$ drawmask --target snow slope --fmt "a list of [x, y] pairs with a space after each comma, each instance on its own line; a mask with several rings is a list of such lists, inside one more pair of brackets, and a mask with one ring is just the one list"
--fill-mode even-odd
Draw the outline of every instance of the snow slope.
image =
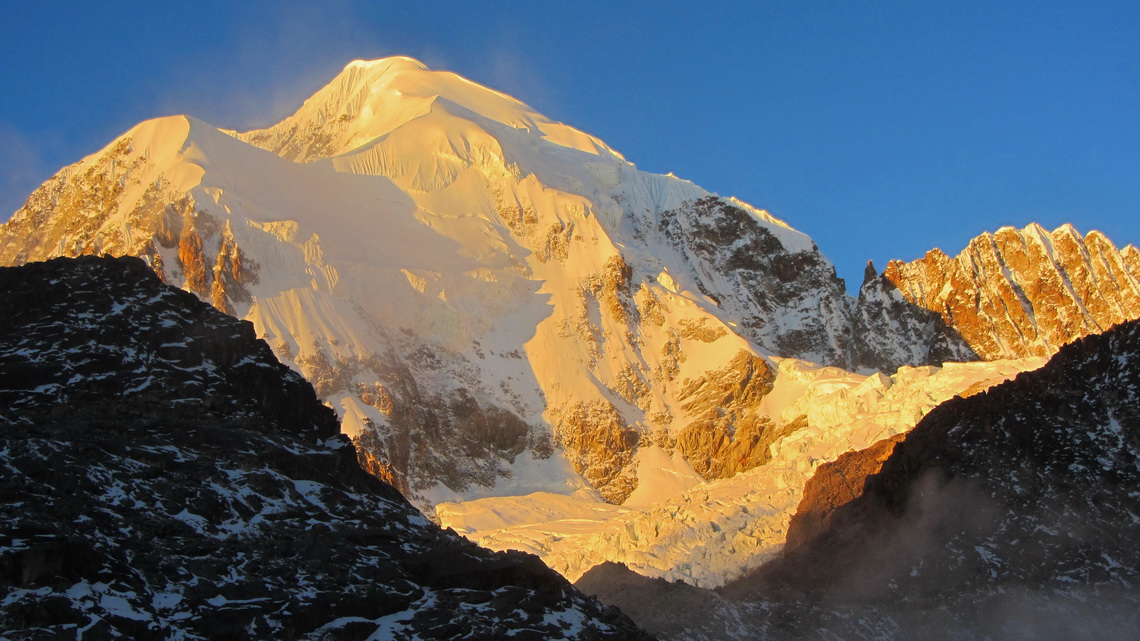
[[781, 359], [775, 385], [761, 409], [774, 419], [803, 425], [773, 444], [771, 461], [733, 477], [696, 485], [685, 491], [664, 495], [642, 509], [601, 508], [595, 499], [565, 497], [555, 504], [545, 496], [494, 498], [436, 507], [439, 521], [491, 549], [519, 549], [540, 555], [547, 564], [573, 580], [603, 561], [621, 562], [640, 574], [709, 587], [719, 586], [762, 564], [782, 549], [789, 521], [802, 498], [803, 487], [818, 467], [848, 451], [862, 449], [883, 438], [910, 430], [927, 411], [955, 395], [971, 395], [1044, 363], [1044, 358], [946, 365], [942, 367], [903, 368], [890, 377], [882, 374], [862, 376], [793, 359]]
[[[162, 277], [251, 322], [280, 358], [303, 373], [342, 417], [345, 431], [356, 439], [369, 469], [398, 486], [428, 512], [437, 501], [545, 491], [568, 493], [588, 487], [615, 503], [636, 493], [641, 474], [658, 475], [638, 449], [650, 443], [663, 447], [682, 487], [696, 478], [736, 473], [704, 464], [735, 443], [732, 424], [721, 424], [715, 443], [701, 436], [716, 419], [711, 400], [693, 392], [705, 382], [761, 393], [771, 373], [767, 353], [830, 362], [842, 358], [848, 300], [833, 270], [807, 237], [766, 213], [739, 202], [719, 199], [687, 181], [641, 172], [597, 139], [547, 118], [508, 96], [407, 58], [354, 62], [285, 121], [264, 130], [237, 134], [182, 116], [144, 122], [95, 154], [63, 170], [35, 192], [0, 233], [0, 260], [16, 264], [55, 256], [105, 252], [144, 256]], [[747, 457], [742, 467], [760, 463], [762, 450]], [[739, 415], [755, 414], [738, 398]], [[800, 268], [775, 273], [786, 260]], [[644, 488], [637, 501], [653, 499]]]

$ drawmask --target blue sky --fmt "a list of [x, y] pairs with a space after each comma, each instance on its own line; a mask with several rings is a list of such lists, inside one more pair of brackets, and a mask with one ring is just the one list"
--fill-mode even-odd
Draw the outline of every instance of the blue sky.
[[1072, 223], [1083, 232], [1099, 228], [1121, 246], [1140, 239], [1140, 2], [713, 2], [407, 2], [328, 0], [321, 2], [130, 2], [19, 3], [5, 8], [0, 38], [0, 218], [7, 219], [33, 188], [61, 167], [95, 151], [141, 119], [186, 112], [218, 126], [241, 129], [267, 125], [289, 113], [352, 59], [406, 54], [509, 93], [549, 115], [600, 137], [645, 171], [671, 172], [725, 196], [734, 195], [765, 209], [812, 236], [853, 288], [858, 285], [865, 260], [915, 259], [934, 246], [955, 254], [973, 235], [1005, 225]]

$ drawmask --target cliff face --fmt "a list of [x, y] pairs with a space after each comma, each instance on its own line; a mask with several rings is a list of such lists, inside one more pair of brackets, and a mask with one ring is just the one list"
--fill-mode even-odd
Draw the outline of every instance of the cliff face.
[[852, 317], [851, 339], [848, 348], [848, 362], [850, 367], [870, 368], [888, 373], [901, 366], [938, 365], [944, 362], [968, 362], [979, 360], [978, 356], [958, 331], [937, 312], [920, 306], [907, 299], [897, 286], [883, 275], [878, 274], [873, 265], [868, 263]]
[[891, 261], [875, 285], [879, 290], [895, 288], [910, 305], [937, 313], [974, 353], [986, 360], [1051, 355], [1061, 346], [1080, 337], [1105, 330], [1118, 323], [1140, 317], [1140, 286], [1135, 275], [1137, 251], [1130, 245], [1119, 251], [1108, 238], [1096, 231], [1083, 237], [1067, 224], [1050, 233], [1035, 224], [1020, 230], [1005, 228], [976, 237], [961, 254], [952, 258], [935, 249], [914, 262]]
[[805, 485], [803, 497], [789, 523], [785, 544], [787, 549], [794, 549], [828, 529], [834, 511], [863, 495], [868, 477], [879, 472], [883, 464], [893, 452], [895, 446], [905, 438], [905, 434], [898, 434], [877, 442], [868, 448], [843, 454], [834, 461], [821, 465]]
[[844, 366], [848, 346], [851, 302], [833, 267], [807, 238], [799, 247], [782, 240], [767, 227], [756, 224], [755, 216], [738, 203], [708, 196], [685, 207], [661, 213], [658, 225], [668, 243], [684, 256], [699, 290], [714, 299], [734, 322], [741, 334], [775, 355], [800, 358], [827, 365]]
[[489, 552], [429, 523], [393, 489], [359, 469], [354, 448], [340, 432], [335, 413], [320, 403], [310, 385], [276, 360], [250, 324], [225, 316], [187, 292], [163, 285], [141, 260], [86, 257], [0, 269], [0, 293], [7, 310], [0, 318], [0, 492], [0, 588], [0, 627], [9, 639], [82, 638], [181, 639], [449, 639], [466, 634], [482, 637], [646, 639], [622, 614], [583, 597], [532, 556]]

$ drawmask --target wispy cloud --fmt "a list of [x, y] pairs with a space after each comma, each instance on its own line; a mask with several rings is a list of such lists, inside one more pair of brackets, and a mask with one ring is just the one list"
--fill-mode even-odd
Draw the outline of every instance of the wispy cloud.
[[159, 108], [168, 113], [187, 113], [204, 119], [219, 127], [247, 129], [270, 125], [296, 110], [304, 100], [334, 76], [344, 64], [355, 58], [389, 54], [376, 45], [375, 37], [359, 14], [360, 3], [343, 0], [331, 0], [323, 3], [289, 3], [285, 10], [249, 16], [240, 10], [229, 16], [235, 23], [228, 26], [231, 46], [202, 52], [207, 61], [193, 59], [174, 71], [178, 78], [162, 87]]
[[497, 48], [490, 53], [487, 60], [488, 70], [488, 85], [497, 90], [517, 98], [541, 111], [547, 110], [554, 98], [548, 82], [536, 68], [529, 58], [517, 52], [502, 48]]
[[0, 222], [7, 221], [15, 211], [23, 205], [29, 195], [38, 185], [47, 180], [58, 167], [53, 167], [46, 156], [44, 141], [34, 141], [6, 122], [0, 121]]

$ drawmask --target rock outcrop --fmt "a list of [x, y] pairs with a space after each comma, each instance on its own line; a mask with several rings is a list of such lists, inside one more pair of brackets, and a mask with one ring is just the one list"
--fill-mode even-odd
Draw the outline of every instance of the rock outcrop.
[[901, 366], [939, 365], [944, 362], [968, 362], [979, 360], [978, 356], [956, 329], [936, 312], [917, 305], [906, 298], [894, 283], [878, 273], [869, 261], [853, 314], [847, 365], [852, 368], [868, 368], [885, 372], [893, 371]]
[[1007, 227], [975, 237], [961, 254], [952, 258], [937, 249], [929, 252], [921, 259], [908, 263], [891, 260], [880, 277], [868, 279], [875, 292], [896, 290], [910, 305], [934, 312], [979, 356], [985, 360], [1051, 355], [1060, 347], [1083, 336], [1104, 331], [1115, 324], [1140, 317], [1140, 286], [1134, 273], [1136, 249], [1130, 246], [1121, 251], [1104, 235], [1094, 231], [1083, 237], [1070, 225], [1064, 225], [1049, 233], [1034, 223], [1021, 230]]
[[789, 523], [785, 546], [794, 549], [828, 529], [832, 515], [835, 510], [849, 503], [863, 494], [868, 477], [879, 472], [883, 464], [892, 453], [895, 446], [905, 438], [905, 434], [897, 434], [877, 442], [868, 448], [843, 454], [834, 461], [821, 465], [805, 485], [802, 499]]
[[733, 321], [741, 334], [775, 355], [801, 358], [827, 365], [845, 365], [852, 303], [834, 268], [809, 239], [797, 245], [777, 236], [770, 227], [757, 224], [756, 215], [746, 210], [742, 203], [707, 196], [678, 209], [662, 212], [657, 223], [670, 243], [684, 255], [700, 291], [714, 299]]
[[426, 639], [487, 638], [648, 639], [618, 611], [600, 607], [530, 555], [487, 551], [426, 521], [397, 491], [361, 470], [332, 410], [321, 404], [310, 385], [274, 358], [267, 344], [255, 338], [252, 325], [221, 314], [191, 294], [162, 284], [141, 259], [84, 257], [0, 269], [0, 294], [7, 308], [0, 321], [0, 501], [0, 626], [6, 639], [89, 638], [178, 639]]

